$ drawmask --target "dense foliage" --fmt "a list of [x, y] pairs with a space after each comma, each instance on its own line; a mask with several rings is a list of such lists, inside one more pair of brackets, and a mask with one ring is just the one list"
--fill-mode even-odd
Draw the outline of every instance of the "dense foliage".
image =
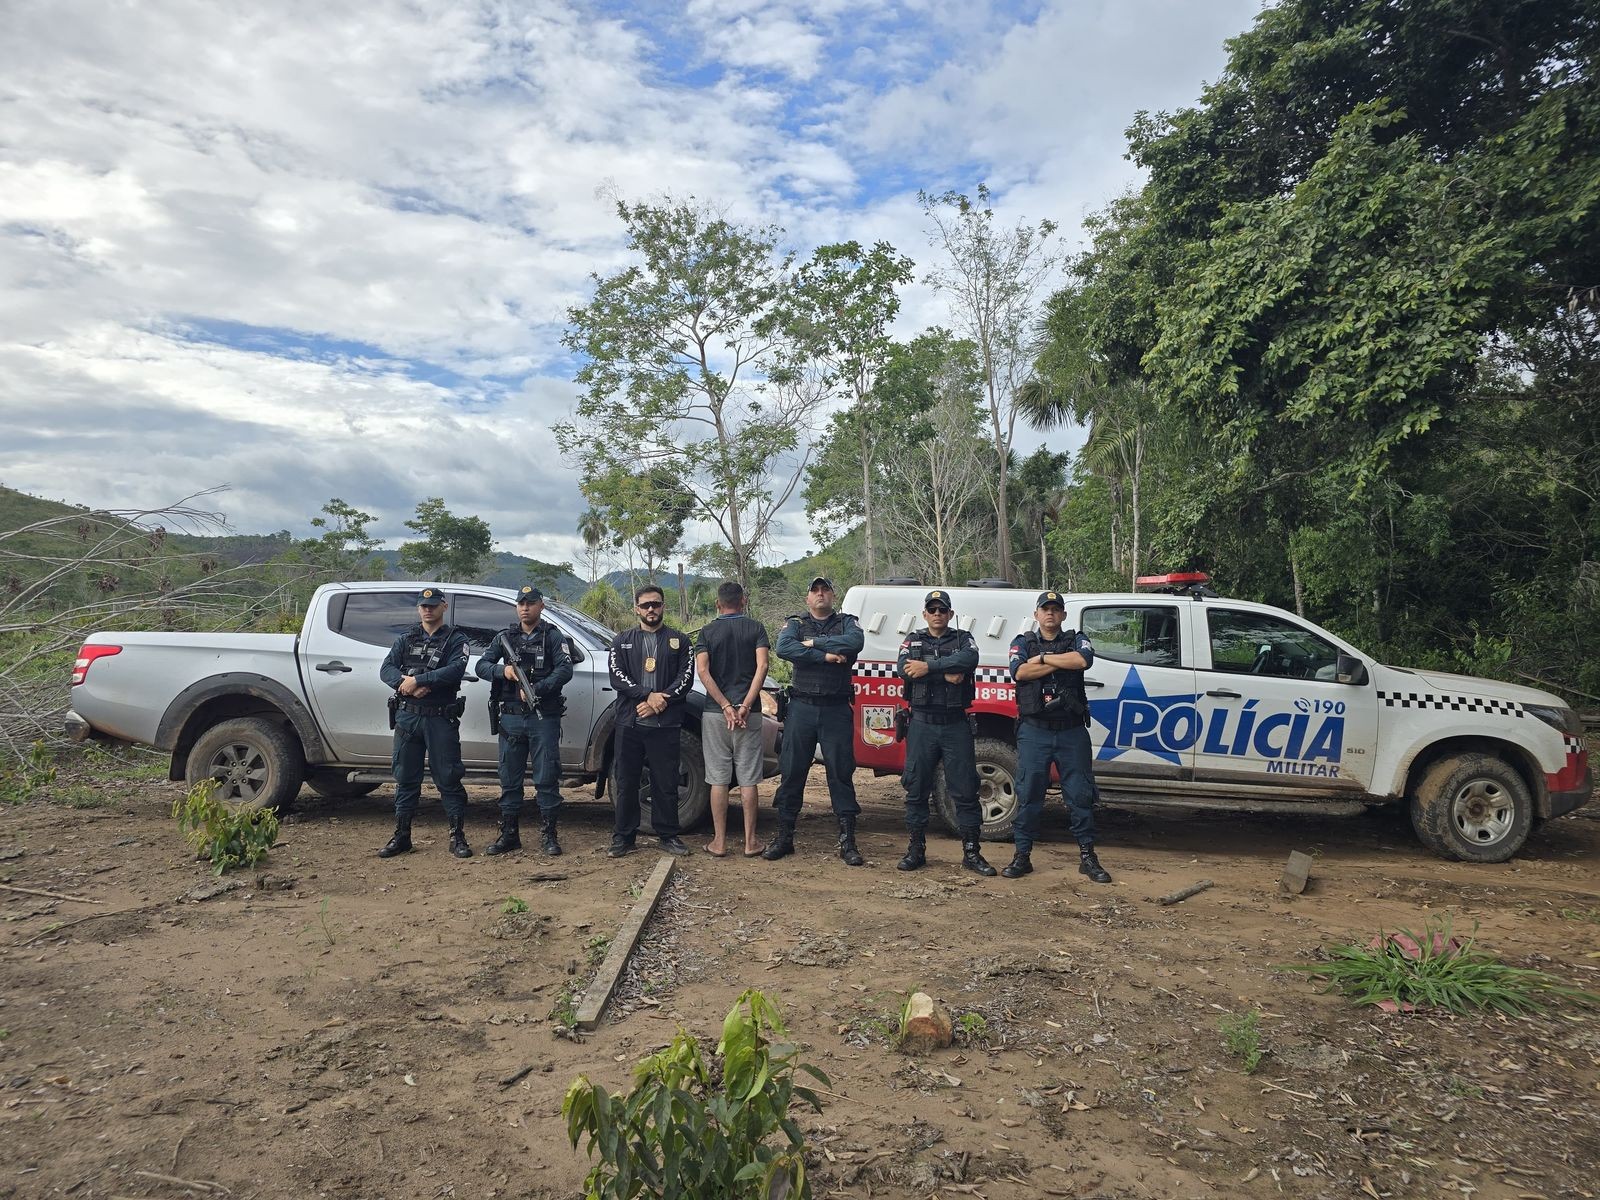
[[[1112, 584], [1141, 569], [1211, 568], [1227, 592], [1299, 607], [1378, 652], [1600, 692], [1600, 91], [1595, 75], [1600, 9], [1578, 0], [1286, 0], [1230, 44], [1229, 67], [1192, 110], [1141, 115], [1129, 132], [1132, 157], [1149, 171], [1146, 186], [1100, 213], [1068, 287], [1049, 306], [1036, 407], [1042, 416], [1070, 414], [1142, 453], [1083, 456], [1056, 542], [1082, 587]], [[1134, 487], [1145, 530], [1128, 559], [1127, 494]]]

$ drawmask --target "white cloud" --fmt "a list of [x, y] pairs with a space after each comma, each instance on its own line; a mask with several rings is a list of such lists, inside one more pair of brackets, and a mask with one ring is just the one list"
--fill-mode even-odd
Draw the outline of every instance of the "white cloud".
[[[386, 536], [427, 495], [485, 516], [505, 546], [557, 560], [576, 556], [577, 479], [555, 459], [547, 427], [568, 414], [574, 391], [559, 332], [593, 272], [613, 270], [625, 257], [608, 192], [635, 199], [669, 191], [717, 200], [738, 220], [784, 223], [801, 251], [824, 240], [888, 238], [926, 267], [929, 257], [914, 189], [996, 184], [1005, 216], [1077, 218], [1132, 180], [1119, 133], [1136, 108], [1183, 104], [1222, 63], [1221, 38], [1245, 26], [1256, 5], [1246, 0], [1060, 0], [1022, 22], [984, 3], [706, 0], [623, 18], [559, 0], [535, 6], [431, 0], [255, 5], [217, 0], [110, 6], [95, 0], [15, 0], [0, 54], [0, 418], [17, 434], [0, 453], [0, 480], [90, 504], [163, 504], [194, 487], [231, 482], [225, 502], [244, 528], [299, 530], [329, 495], [380, 511]], [[940, 302], [919, 284], [908, 292], [900, 325], [909, 333], [942, 319]], [[778, 550], [805, 550], [804, 519], [793, 517]], [[527, 446], [527, 464], [501, 465], [504, 439]], [[259, 345], [227, 331], [278, 331]]]

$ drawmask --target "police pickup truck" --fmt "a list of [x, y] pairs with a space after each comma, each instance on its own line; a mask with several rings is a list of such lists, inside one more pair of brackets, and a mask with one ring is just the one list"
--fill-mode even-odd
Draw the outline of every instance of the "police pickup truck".
[[[1157, 591], [1122, 594], [1066, 594], [1064, 627], [1082, 630], [1093, 641], [1096, 659], [1086, 675], [1097, 788], [1107, 802], [1241, 811], [1352, 814], [1372, 805], [1405, 803], [1420, 841], [1443, 857], [1478, 862], [1504, 862], [1520, 849], [1537, 823], [1584, 806], [1594, 786], [1578, 717], [1561, 699], [1542, 691], [1485, 679], [1384, 665], [1327, 631], [1274, 606], [1216, 597], [1199, 573], [1141, 578]], [[1017, 804], [1014, 694], [1007, 668], [1009, 643], [1014, 636], [1034, 629], [1032, 592], [985, 587], [951, 587], [956, 622], [974, 635], [981, 653], [974, 706], [985, 837], [1008, 839]], [[841, 607], [859, 618], [866, 644], [854, 670], [857, 765], [885, 775], [902, 771], [905, 750], [895, 737], [895, 712], [903, 703], [894, 664], [905, 633], [922, 625], [923, 585], [851, 587]], [[933, 796], [944, 823], [954, 831], [955, 813], [940, 777]]]
[[[80, 650], [72, 675], [66, 730], [75, 740], [96, 737], [148, 745], [171, 752], [171, 778], [193, 783], [207, 776], [219, 780], [223, 799], [274, 807], [288, 804], [305, 784], [321, 796], [342, 797], [365, 795], [389, 779], [392, 741], [386, 709], [391, 690], [379, 680], [379, 667], [395, 638], [417, 623], [414, 582], [324, 584], [313, 594], [299, 635], [102, 632], [91, 635]], [[576, 609], [551, 602], [543, 614], [569, 641], [575, 673], [566, 688], [560, 754], [563, 785], [596, 784], [596, 797], [605, 795], [612, 760], [613, 700], [606, 664], [612, 633]], [[485, 586], [446, 585], [447, 621], [467, 633], [471, 658], [463, 686], [462, 751], [469, 774], [495, 771], [498, 739], [489, 731], [488, 687], [471, 668], [496, 635], [516, 622], [513, 591]], [[692, 692], [680, 741], [680, 824], [690, 829], [710, 811], [698, 725], [706, 697]], [[763, 693], [767, 775], [776, 771], [779, 724], [775, 692]], [[648, 779], [642, 782], [643, 819], [648, 824]]]

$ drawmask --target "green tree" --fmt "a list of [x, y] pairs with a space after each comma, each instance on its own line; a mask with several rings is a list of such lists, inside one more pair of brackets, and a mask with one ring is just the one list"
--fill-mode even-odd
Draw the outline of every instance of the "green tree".
[[737, 226], [703, 204], [669, 201], [617, 205], [635, 262], [597, 281], [592, 301], [570, 310], [564, 344], [584, 359], [576, 379], [584, 388], [574, 420], [556, 425], [557, 444], [588, 478], [622, 470], [661, 467], [680, 479], [697, 516], [715, 526], [732, 554], [735, 578], [748, 587], [757, 554], [770, 537], [777, 514], [800, 481], [810, 449], [803, 439], [826, 392], [825, 381], [802, 360], [793, 335], [792, 256], [777, 253], [781, 229]]
[[368, 532], [369, 525], [376, 519], [374, 515], [358, 509], [339, 498], [332, 498], [323, 505], [319, 515], [311, 518], [310, 524], [323, 533], [299, 542], [299, 548], [310, 562], [321, 571], [336, 576], [353, 579], [365, 578], [374, 571], [373, 556], [381, 543]]
[[1067, 499], [1068, 475], [1073, 457], [1067, 453], [1051, 451], [1048, 447], [1040, 447], [1025, 459], [1017, 469], [1015, 477], [1018, 488], [1015, 510], [1019, 531], [1037, 547], [1039, 586], [1041, 590], [1052, 587], [1047, 534], [1059, 518]]
[[[800, 270], [796, 290], [798, 327], [821, 365], [826, 383], [849, 400], [851, 406], [835, 417], [829, 434], [835, 458], [843, 458], [846, 445], [858, 486], [850, 490], [863, 524], [866, 575], [870, 579], [877, 575], [876, 473], [885, 440], [895, 437], [895, 415], [875, 388], [895, 349], [887, 330], [899, 311], [898, 289], [911, 279], [913, 262], [884, 241], [866, 249], [852, 241], [820, 247]], [[812, 510], [808, 479], [808, 516]]]
[[990, 190], [979, 184], [976, 201], [954, 191], [937, 195], [921, 192], [918, 199], [931, 226], [931, 242], [945, 259], [929, 276], [929, 282], [947, 298], [956, 330], [975, 346], [981, 371], [990, 437], [997, 467], [992, 498], [998, 523], [999, 574], [1008, 580], [1013, 578], [1009, 492], [1009, 465], [1018, 417], [1017, 394], [1032, 374], [1039, 296], [1061, 264], [1061, 255], [1053, 240], [1057, 225], [1047, 219], [1034, 226], [1020, 221], [1009, 230], [997, 228]]
[[403, 543], [399, 550], [399, 566], [413, 577], [448, 582], [470, 582], [483, 574], [491, 553], [492, 541], [490, 528], [480, 517], [458, 517], [447, 509], [442, 498], [434, 497], [418, 503], [415, 517], [404, 522], [407, 528], [420, 535], [422, 540]]
[[584, 481], [580, 488], [590, 504], [589, 514], [596, 518], [611, 546], [627, 550], [630, 572], [637, 562], [646, 580], [655, 581], [668, 560], [681, 543], [686, 522], [694, 512], [694, 504], [676, 473], [666, 466], [656, 465], [637, 471], [620, 466]]

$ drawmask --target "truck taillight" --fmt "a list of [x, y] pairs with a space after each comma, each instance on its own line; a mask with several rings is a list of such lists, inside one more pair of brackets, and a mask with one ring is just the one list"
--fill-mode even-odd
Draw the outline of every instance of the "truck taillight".
[[98, 658], [119, 654], [123, 647], [116, 645], [86, 644], [80, 650], [72, 671], [71, 685], [75, 686], [83, 683], [91, 664]]

